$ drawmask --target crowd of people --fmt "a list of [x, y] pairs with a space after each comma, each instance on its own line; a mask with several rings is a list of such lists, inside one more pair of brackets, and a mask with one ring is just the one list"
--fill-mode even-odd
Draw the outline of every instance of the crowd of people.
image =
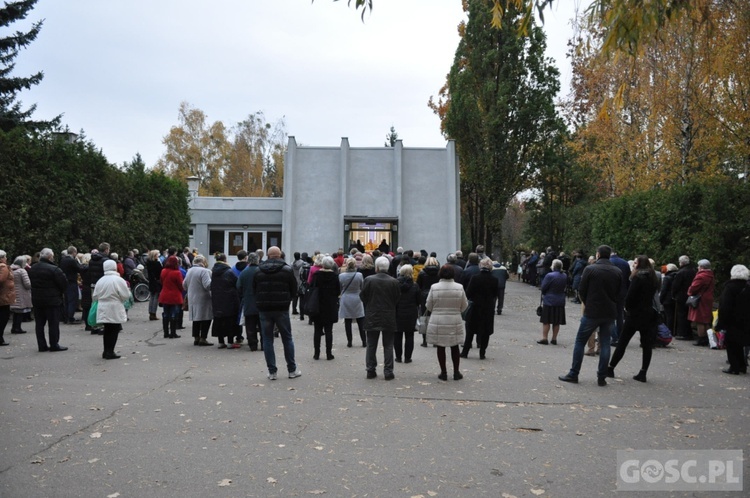
[[[663, 265], [658, 272], [655, 262], [643, 254], [627, 262], [607, 245], [598, 248], [596, 255], [588, 257], [577, 251], [572, 259], [550, 247], [545, 252], [522, 255], [518, 267], [519, 279], [541, 289], [539, 313], [543, 336], [537, 343], [543, 345], [556, 345], [560, 326], [566, 324], [565, 307], [568, 296], [572, 296], [571, 302], [582, 305], [582, 317], [575, 344], [573, 364], [568, 374], [559, 377], [564, 381], [576, 383], [583, 356], [599, 356], [598, 384], [604, 386], [608, 377], [615, 377], [615, 368], [620, 362], [631, 339], [639, 332], [642, 355], [641, 370], [632, 378], [645, 383], [654, 345], [667, 344], [673, 339], [694, 341], [695, 346], [710, 346], [709, 333], [718, 334], [727, 350], [729, 367], [722, 371], [729, 374], [747, 373], [747, 348], [750, 344], [750, 309], [743, 305], [750, 304], [747, 267], [736, 264], [731, 271], [731, 281], [725, 286], [715, 318], [715, 278], [709, 261], [703, 258], [693, 267], [687, 254], [679, 257], [679, 266], [671, 263]], [[610, 359], [610, 347], [616, 348]], [[553, 335], [549, 340], [550, 327]]]
[[[33, 258], [21, 255], [9, 266], [6, 253], [0, 249], [0, 345], [8, 345], [3, 332], [12, 320], [11, 334], [20, 334], [33, 309], [38, 351], [66, 351], [60, 343], [60, 323], [85, 325], [85, 329], [102, 336], [104, 360], [117, 359], [116, 344], [133, 298], [128, 283], [134, 275], [147, 274], [149, 290], [149, 320], [157, 320], [160, 307], [164, 339], [179, 339], [185, 313], [191, 322], [194, 346], [213, 346], [209, 334], [221, 349], [240, 349], [246, 337], [250, 351], [263, 351], [270, 380], [278, 378], [273, 338], [281, 338], [289, 378], [301, 376], [295, 357], [291, 315], [313, 325], [313, 360], [320, 360], [323, 346], [326, 360], [333, 361], [333, 325], [343, 319], [347, 347], [354, 347], [354, 323], [365, 352], [366, 377], [376, 378], [378, 344], [382, 344], [384, 359], [383, 377], [387, 380], [395, 378], [394, 363], [412, 363], [416, 332], [421, 334], [421, 347], [435, 346], [441, 380], [448, 380], [446, 347], [450, 349], [454, 380], [461, 379], [460, 361], [475, 347], [483, 360], [494, 331], [494, 314], [502, 315], [508, 270], [502, 263], [491, 260], [480, 245], [465, 258], [460, 250], [448, 255], [442, 265], [434, 253], [398, 249], [393, 253], [375, 249], [364, 253], [356, 247], [327, 254], [295, 253], [289, 264], [278, 246], [252, 252], [238, 251], [236, 264], [229, 266], [226, 254], [214, 253], [215, 264], [209, 269], [208, 258], [188, 248], [150, 251], [141, 257], [134, 249], [121, 259], [105, 241], [89, 254], [81, 254], [72, 246], [64, 250], [58, 265], [53, 249], [45, 248]], [[729, 365], [723, 372], [736, 375], [747, 372], [747, 348], [750, 344], [750, 272], [744, 265], [735, 265], [721, 295], [716, 323], [713, 314], [715, 278], [709, 260], [701, 259], [695, 268], [687, 255], [657, 271], [654, 261], [642, 255], [627, 262], [605, 244], [591, 258], [575, 251], [572, 258], [549, 247], [545, 252], [523, 255], [518, 266], [519, 279], [541, 289], [539, 317], [543, 330], [539, 345], [556, 345], [561, 326], [566, 325], [565, 306], [568, 298], [583, 308], [570, 371], [559, 379], [576, 384], [584, 356], [598, 356], [597, 384], [605, 386], [638, 331], [643, 360], [634, 380], [646, 382], [653, 348], [662, 327], [671, 338], [692, 340], [695, 333], [697, 346], [709, 345], [709, 332], [722, 331]]]

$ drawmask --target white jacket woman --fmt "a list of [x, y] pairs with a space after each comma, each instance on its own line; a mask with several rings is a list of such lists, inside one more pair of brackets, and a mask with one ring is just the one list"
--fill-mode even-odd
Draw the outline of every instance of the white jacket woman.
[[462, 344], [464, 337], [464, 322], [461, 314], [469, 305], [462, 285], [450, 279], [441, 278], [438, 282], [431, 286], [426, 302], [426, 309], [431, 313], [427, 329], [427, 342], [441, 347], [450, 347]]
[[104, 265], [104, 276], [99, 279], [93, 291], [92, 300], [97, 302], [97, 323], [104, 325], [104, 332], [103, 336], [104, 350], [102, 357], [106, 359], [116, 359], [120, 357], [114, 351], [119, 332], [122, 328], [121, 324], [127, 321], [127, 315], [124, 303], [130, 299], [130, 292], [125, 280], [118, 274], [116, 262], [112, 260], [105, 260]]

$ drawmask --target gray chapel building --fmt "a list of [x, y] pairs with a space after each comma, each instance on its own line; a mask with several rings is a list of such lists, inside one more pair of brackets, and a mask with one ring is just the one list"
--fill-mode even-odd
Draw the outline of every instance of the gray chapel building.
[[406, 249], [436, 251], [440, 261], [445, 262], [447, 254], [460, 248], [459, 164], [454, 141], [448, 141], [445, 148], [404, 148], [401, 139], [392, 147], [350, 147], [347, 137], [336, 147], [298, 146], [294, 137], [289, 137], [284, 169], [283, 198], [198, 197], [198, 179], [189, 179], [191, 223], [190, 244], [213, 263], [213, 253], [225, 252], [231, 265], [240, 250], [254, 251], [276, 245], [284, 251], [289, 262], [294, 252], [315, 252], [332, 253], [341, 248], [348, 249], [353, 241], [378, 246], [384, 239], [394, 253], [399, 245]]

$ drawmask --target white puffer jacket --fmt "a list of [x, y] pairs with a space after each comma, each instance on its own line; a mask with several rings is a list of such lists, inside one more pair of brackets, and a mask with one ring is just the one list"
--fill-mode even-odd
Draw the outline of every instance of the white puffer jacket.
[[469, 305], [462, 285], [450, 279], [442, 279], [431, 286], [426, 302], [426, 307], [431, 313], [427, 329], [426, 341], [437, 346], [450, 347], [462, 344], [464, 340], [464, 324], [461, 314]]
[[116, 323], [121, 324], [127, 322], [127, 314], [123, 303], [127, 301], [130, 296], [130, 292], [124, 279], [119, 274], [116, 270], [114, 271], [105, 271], [104, 276], [98, 280], [92, 295], [93, 301], [98, 301], [97, 316], [97, 323], [101, 324], [106, 323]]

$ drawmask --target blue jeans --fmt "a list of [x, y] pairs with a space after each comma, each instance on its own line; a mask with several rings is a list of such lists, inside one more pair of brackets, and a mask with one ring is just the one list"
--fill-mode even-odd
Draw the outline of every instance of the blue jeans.
[[575, 341], [572, 366], [568, 375], [577, 379], [582, 365], [586, 345], [590, 337], [599, 328], [599, 335], [600, 351], [597, 377], [601, 379], [606, 378], [608, 364], [610, 359], [610, 336], [614, 327], [614, 319], [610, 318], [604, 319], [593, 319], [583, 316], [581, 319], [580, 326]]
[[277, 373], [276, 358], [274, 348], [274, 326], [278, 327], [283, 346], [287, 369], [290, 373], [296, 371], [297, 367], [295, 360], [295, 354], [290, 321], [289, 313], [286, 309], [285, 311], [262, 311], [259, 313], [260, 319], [263, 350], [269, 373]]
[[182, 305], [172, 305], [164, 304], [163, 309], [162, 317], [166, 319], [176, 319], [179, 314], [182, 310]]

